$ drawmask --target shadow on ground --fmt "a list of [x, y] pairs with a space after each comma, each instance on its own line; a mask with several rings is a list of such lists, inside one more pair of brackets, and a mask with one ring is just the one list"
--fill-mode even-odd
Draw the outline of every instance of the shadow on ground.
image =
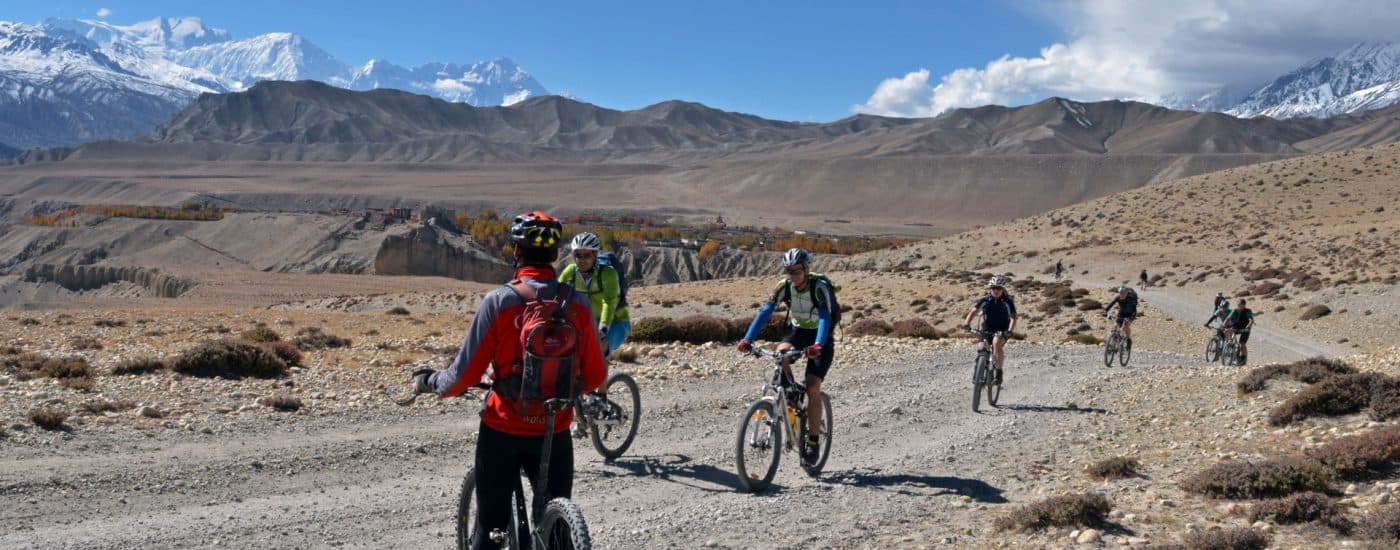
[[1030, 404], [1008, 404], [997, 407], [1003, 410], [1019, 412], [1065, 412], [1078, 413], [1109, 414], [1108, 410], [1100, 408], [1073, 406], [1061, 406]]
[[932, 496], [948, 495], [967, 496], [979, 502], [997, 504], [1009, 502], [1002, 496], [1002, 490], [980, 480], [945, 476], [933, 476], [904, 473], [887, 473], [881, 468], [864, 468], [838, 472], [833, 472], [820, 478], [823, 482], [883, 490], [909, 495]]
[[[650, 477], [710, 492], [746, 491], [739, 483], [735, 473], [712, 465], [699, 463], [688, 456], [680, 454], [628, 457], [619, 458], [590, 473], [602, 478], [619, 477]], [[768, 496], [780, 494], [784, 488], [775, 482], [761, 493]]]

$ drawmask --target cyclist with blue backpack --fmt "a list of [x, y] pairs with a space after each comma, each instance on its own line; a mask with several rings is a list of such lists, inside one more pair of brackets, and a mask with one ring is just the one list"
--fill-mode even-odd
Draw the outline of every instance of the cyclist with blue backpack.
[[[739, 352], [750, 353], [752, 344], [766, 325], [780, 302], [788, 307], [790, 327], [777, 350], [783, 352], [795, 348], [803, 348], [807, 359], [804, 384], [808, 403], [821, 403], [821, 387], [834, 359], [834, 347], [833, 328], [839, 323], [840, 307], [835, 295], [836, 288], [831, 280], [820, 274], [809, 273], [812, 256], [804, 249], [792, 248], [783, 255], [782, 264], [786, 277], [777, 287], [754, 319], [745, 336], [738, 344]], [[822, 406], [808, 407], [808, 437], [803, 447], [801, 456], [804, 462], [811, 463], [818, 458], [822, 423]]]
[[571, 242], [571, 254], [574, 262], [562, 270], [558, 279], [561, 283], [570, 285], [580, 294], [588, 297], [595, 315], [598, 335], [607, 340], [603, 354], [605, 358], [625, 341], [631, 330], [630, 318], [626, 306], [626, 284], [619, 261], [614, 254], [602, 252], [600, 238], [595, 233], [583, 232], [574, 236]]

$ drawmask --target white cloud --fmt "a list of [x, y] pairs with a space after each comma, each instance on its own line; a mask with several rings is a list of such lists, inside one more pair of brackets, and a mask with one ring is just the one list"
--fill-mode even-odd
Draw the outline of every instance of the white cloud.
[[1036, 57], [1000, 57], [979, 68], [958, 68], [932, 80], [930, 71], [922, 69], [880, 82], [866, 103], [852, 107], [857, 112], [895, 116], [932, 116], [953, 108], [994, 104], [1011, 104], [1031, 98], [1061, 96], [1082, 100], [1117, 98], [1153, 99], [1167, 94], [1192, 92], [1228, 84], [1255, 84], [1319, 56], [1334, 53], [1358, 41], [1400, 41], [1400, 3], [1387, 0], [1340, 0], [1326, 3], [1302, 0], [1181, 0], [1172, 3], [1152, 0], [1064, 0], [1043, 6], [1045, 15], [1065, 30], [1072, 39], [1044, 47]]
[[96, 15], [100, 18], [106, 18], [110, 16], [113, 11], [106, 7], [97, 9]]

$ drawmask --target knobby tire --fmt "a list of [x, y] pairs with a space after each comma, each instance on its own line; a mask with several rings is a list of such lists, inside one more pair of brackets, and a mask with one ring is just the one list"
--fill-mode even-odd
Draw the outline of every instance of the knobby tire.
[[580, 508], [569, 500], [564, 498], [554, 498], [546, 506], [541, 519], [541, 536], [548, 550], [592, 550], [591, 536]]
[[[741, 419], [737, 431], [735, 451], [736, 468], [741, 486], [750, 492], [760, 492], [768, 487], [776, 473], [780, 461], [782, 449], [782, 426], [778, 423], [788, 421], [779, 415], [775, 402], [767, 399], [760, 399], [750, 405]], [[767, 438], [768, 450], [771, 454], [770, 462], [765, 470], [750, 472], [748, 458], [753, 451], [748, 441], [755, 437], [760, 439]]]
[[[601, 456], [610, 461], [623, 455], [631, 445], [638, 431], [641, 413], [639, 389], [634, 379], [630, 375], [618, 372], [609, 377], [605, 385], [607, 395], [610, 403], [616, 403], [621, 406], [624, 414], [628, 415], [625, 424], [609, 428], [594, 424], [589, 431], [594, 448]], [[617, 384], [625, 386], [630, 397], [626, 403], [614, 401], [616, 394], [612, 388]], [[617, 429], [626, 429], [626, 436], [614, 447], [609, 447], [604, 438], [619, 435], [611, 431]], [[603, 435], [604, 430], [609, 430], [607, 436]], [[631, 407], [629, 411], [627, 404]]]

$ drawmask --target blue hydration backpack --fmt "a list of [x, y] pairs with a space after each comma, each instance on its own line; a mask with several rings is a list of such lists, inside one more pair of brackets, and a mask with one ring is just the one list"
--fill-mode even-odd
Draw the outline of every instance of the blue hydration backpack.
[[619, 302], [617, 307], [620, 309], [627, 307], [628, 284], [628, 280], [626, 272], [626, 264], [620, 260], [616, 254], [611, 252], [601, 252], [598, 257], [597, 261], [599, 266], [612, 268], [617, 274], [619, 285]]

